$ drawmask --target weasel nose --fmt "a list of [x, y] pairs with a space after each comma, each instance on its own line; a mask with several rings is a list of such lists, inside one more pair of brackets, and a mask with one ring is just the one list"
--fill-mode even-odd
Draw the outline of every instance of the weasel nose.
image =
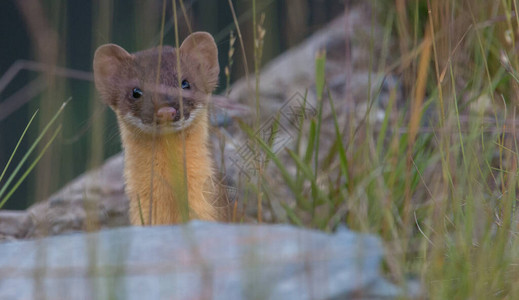
[[173, 120], [175, 117], [177, 112], [175, 108], [171, 107], [163, 107], [159, 109], [157, 113], [157, 116], [160, 121], [173, 121]]

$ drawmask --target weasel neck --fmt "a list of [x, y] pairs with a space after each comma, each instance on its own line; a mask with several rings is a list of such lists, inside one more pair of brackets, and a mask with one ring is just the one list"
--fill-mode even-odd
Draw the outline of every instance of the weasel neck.
[[203, 110], [188, 128], [178, 132], [169, 134], [146, 135], [132, 130], [119, 120], [121, 134], [125, 155], [125, 168], [126, 190], [130, 200], [130, 220], [134, 225], [163, 224], [169, 224], [183, 222], [193, 218], [212, 220], [218, 220], [216, 212], [212, 205], [216, 190], [211, 189], [213, 176], [213, 164], [208, 146], [208, 123], [207, 110]]

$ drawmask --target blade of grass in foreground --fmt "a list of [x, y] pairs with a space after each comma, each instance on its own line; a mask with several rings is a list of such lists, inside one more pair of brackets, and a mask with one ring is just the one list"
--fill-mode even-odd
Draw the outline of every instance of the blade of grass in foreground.
[[317, 99], [318, 108], [317, 125], [316, 131], [317, 137], [315, 141], [315, 166], [314, 171], [317, 177], [318, 169], [320, 141], [321, 126], [322, 122], [323, 96], [325, 85], [325, 74], [326, 56], [326, 52], [323, 50], [318, 52], [315, 61], [315, 79]]
[[[6, 182], [0, 190], [0, 197], [2, 197], [10, 184], [18, 173], [23, 165], [39, 143], [43, 137], [55, 122], [65, 107], [71, 99], [71, 98], [64, 102], [60, 108], [56, 113], [37, 138], [23, 157], [13, 172], [9, 177]], [[3, 203], [1, 203], [0, 208], [2, 207]]]
[[280, 171], [282, 176], [287, 184], [291, 190], [295, 190], [295, 184], [291, 176], [283, 164], [277, 156], [272, 150], [267, 143], [254, 133], [250, 127], [246, 124], [240, 121], [240, 126], [250, 138], [257, 142], [260, 147], [265, 151], [267, 156], [273, 161]]
[[333, 123], [335, 130], [335, 136], [337, 144], [337, 150], [339, 154], [339, 161], [341, 169], [342, 174], [346, 182], [346, 187], [350, 193], [351, 192], [349, 179], [348, 172], [348, 159], [346, 155], [346, 151], [342, 142], [342, 136], [341, 131], [339, 128], [339, 122], [337, 119], [337, 115], [330, 92], [328, 90], [328, 99], [330, 102], [330, 106], [332, 113], [333, 119]]
[[304, 226], [302, 221], [301, 220], [297, 215], [292, 208], [289, 207], [286, 203], [280, 202], [280, 204], [284, 209], [286, 212], [288, 217], [292, 222], [298, 226], [302, 227]]
[[[318, 176], [319, 168], [319, 160], [320, 138], [322, 121], [323, 101], [323, 96], [325, 84], [325, 77], [326, 55], [326, 50], [322, 50], [317, 53], [315, 60], [315, 79], [317, 98], [318, 111], [315, 144], [315, 150], [314, 170], [315, 178], [319, 177]], [[317, 191], [312, 185], [312, 216], [314, 216], [316, 211], [317, 205], [316, 201], [318, 196]]]
[[19, 186], [25, 179], [28, 175], [34, 168], [39, 161], [46, 152], [46, 151], [55, 139], [60, 131], [61, 131], [62, 127], [60, 124], [59, 127], [55, 130], [53, 135], [49, 141], [46, 144], [38, 156], [32, 163], [29, 167], [19, 179], [9, 192], [0, 202], [0, 209], [7, 201], [17, 189]]
[[16, 145], [5, 167], [0, 176], [0, 182], [1, 182], [17, 150], [27, 131], [38, 112], [40, 110], [36, 110], [36, 111], [32, 116], [25, 128]]

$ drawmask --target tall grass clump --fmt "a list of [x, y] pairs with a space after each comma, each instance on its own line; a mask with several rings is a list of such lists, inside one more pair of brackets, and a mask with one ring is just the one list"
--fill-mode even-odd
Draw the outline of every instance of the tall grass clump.
[[[516, 42], [519, 20], [516, 1], [416, 1], [412, 3], [398, 0], [394, 4], [380, 4], [387, 13], [377, 15], [386, 26], [387, 37], [395, 40], [399, 55], [390, 55], [392, 61], [380, 61], [378, 53], [372, 53], [374, 62], [384, 74], [397, 74], [401, 79], [401, 85], [392, 89], [383, 122], [370, 122], [368, 113], [351, 128], [340, 128], [335, 104], [341, 99], [332, 99], [327, 90], [324, 68], [326, 57], [324, 53], [317, 55], [315, 91], [317, 99], [317, 114], [299, 134], [295, 147], [285, 149], [295, 173], [268, 142], [275, 139], [274, 133], [268, 141], [258, 137], [255, 128], [241, 125], [266, 156], [264, 167], [268, 164], [274, 165], [295, 199], [294, 203], [279, 199], [267, 199], [270, 182], [259, 169], [258, 211], [263, 200], [274, 201], [283, 208], [289, 221], [293, 224], [330, 231], [342, 223], [355, 230], [379, 234], [384, 240], [387, 251], [385, 269], [393, 280], [405, 287], [410, 276], [420, 277], [426, 297], [434, 299], [464, 299], [519, 298], [519, 289], [517, 285], [519, 257], [517, 235], [518, 225], [516, 208], [518, 149], [516, 130], [518, 85], [517, 72], [519, 65]], [[328, 106], [332, 113], [335, 134], [332, 148], [324, 150], [320, 147], [323, 106]], [[397, 89], [403, 90], [404, 103], [396, 104]], [[370, 105], [378, 95], [367, 94]], [[322, 157], [318, 151], [327, 151]]]

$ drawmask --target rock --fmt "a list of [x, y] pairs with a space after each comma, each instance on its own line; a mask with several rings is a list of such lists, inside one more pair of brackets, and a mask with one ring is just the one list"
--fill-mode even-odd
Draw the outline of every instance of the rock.
[[51, 299], [69, 298], [78, 299], [269, 299], [389, 299], [405, 295], [401, 289], [388, 282], [380, 275], [379, 268], [383, 253], [381, 241], [373, 236], [354, 233], [345, 229], [333, 235], [311, 230], [300, 229], [287, 225], [236, 225], [194, 221], [185, 225], [154, 227], [129, 227], [105, 230], [96, 233], [82, 234], [78, 233], [28, 241], [7, 242], [0, 245], [0, 299], [30, 299], [36, 296]]
[[13, 211], [5, 210], [0, 212], [0, 239], [19, 238], [23, 237], [29, 229], [32, 224], [27, 211]]
[[128, 207], [128, 200], [124, 192], [123, 167], [123, 156], [119, 154], [107, 160], [103, 166], [96, 170], [87, 173], [79, 177], [47, 200], [36, 204], [23, 212], [0, 211], [0, 236], [15, 238], [29, 238], [60, 234], [73, 231], [90, 230], [107, 227], [121, 226], [129, 224], [127, 213]]
[[[344, 113], [354, 108], [356, 104], [369, 102], [368, 91], [372, 92], [372, 98], [386, 97], [385, 93], [377, 94], [376, 92], [388, 84], [384, 79], [392, 74], [376, 70], [382, 62], [384, 66], [387, 62], [377, 61], [384, 58], [376, 54], [383, 52], [384, 30], [383, 26], [377, 23], [372, 23], [372, 14], [376, 13], [376, 9], [366, 2], [362, 2], [353, 6], [344, 14], [313, 34], [298, 46], [294, 47], [272, 60], [261, 70], [259, 83], [260, 111], [261, 116], [270, 116], [279, 111], [282, 105], [297, 93], [304, 95], [308, 90], [307, 99], [310, 106], [317, 106], [317, 101], [315, 93], [315, 56], [321, 49], [326, 51], [326, 64], [325, 77], [328, 84], [331, 89], [336, 108]], [[249, 81], [243, 78], [235, 82], [232, 86], [230, 97], [255, 108], [255, 76], [250, 76]], [[392, 57], [388, 55], [387, 60], [391, 61]], [[391, 49], [391, 40], [387, 46]], [[398, 85], [393, 82], [392, 87]], [[370, 59], [376, 60], [370, 63]], [[367, 74], [371, 74], [371, 80]]]

